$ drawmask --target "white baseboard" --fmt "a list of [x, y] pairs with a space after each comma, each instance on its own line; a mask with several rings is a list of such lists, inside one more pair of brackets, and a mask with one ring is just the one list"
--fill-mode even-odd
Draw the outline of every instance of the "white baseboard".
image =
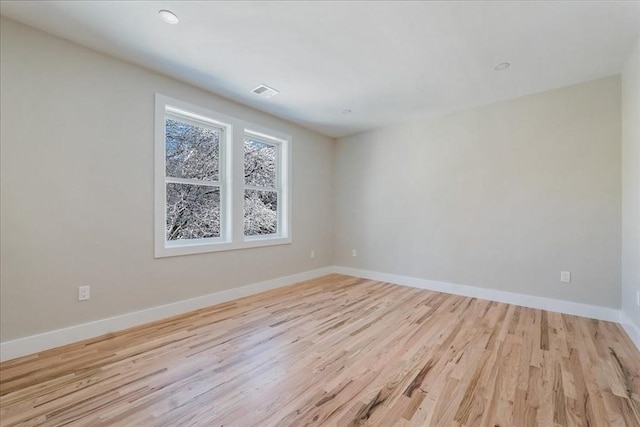
[[87, 339], [180, 314], [269, 290], [322, 276], [334, 272], [334, 267], [326, 267], [318, 269], [244, 286], [172, 303], [78, 325], [0, 343], [0, 361], [8, 360]]
[[342, 274], [403, 285], [428, 290], [500, 302], [532, 308], [615, 322], [620, 322], [620, 311], [616, 309], [579, 303], [515, 293], [491, 289], [411, 277], [357, 269], [346, 267], [336, 267], [334, 272]]
[[619, 322], [631, 340], [640, 351], [640, 327], [637, 326], [625, 312], [621, 310], [620, 315]]
[[429, 290], [494, 301], [620, 323], [636, 346], [640, 351], [640, 330], [624, 312], [616, 309], [490, 289], [372, 271], [339, 266], [331, 266], [227, 290], [113, 317], [14, 340], [0, 343], [0, 361], [8, 360], [132, 327], [239, 298], [333, 273], [342, 274]]

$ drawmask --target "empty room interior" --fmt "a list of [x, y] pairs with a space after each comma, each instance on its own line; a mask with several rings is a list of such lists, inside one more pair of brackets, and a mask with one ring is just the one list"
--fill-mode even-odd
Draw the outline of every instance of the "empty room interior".
[[631, 426], [640, 427], [640, 1], [475, 2], [365, 1], [1, 1], [0, 16], [0, 427], [11, 426]]

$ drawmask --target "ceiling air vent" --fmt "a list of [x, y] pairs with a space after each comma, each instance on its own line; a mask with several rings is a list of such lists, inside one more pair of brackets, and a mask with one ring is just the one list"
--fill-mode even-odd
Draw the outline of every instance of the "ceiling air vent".
[[259, 86], [252, 90], [253, 93], [258, 95], [264, 98], [269, 98], [279, 93], [279, 91], [263, 84], [259, 85]]

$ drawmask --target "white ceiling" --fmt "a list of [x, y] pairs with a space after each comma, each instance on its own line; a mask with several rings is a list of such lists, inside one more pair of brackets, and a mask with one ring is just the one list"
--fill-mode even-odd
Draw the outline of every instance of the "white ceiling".
[[[49, 1], [45, 2], [1, 1], [0, 14], [92, 48], [153, 69], [333, 137], [341, 136], [416, 118], [490, 103], [619, 73], [640, 32], [640, 2], [319, 2]], [[280, 94], [267, 100], [250, 93], [261, 82], [280, 90]], [[158, 9], [170, 9], [181, 19], [178, 25], [167, 25], [158, 18]], [[507, 71], [494, 71], [495, 64], [508, 61], [512, 65]], [[353, 110], [350, 115], [341, 114], [344, 109]]]

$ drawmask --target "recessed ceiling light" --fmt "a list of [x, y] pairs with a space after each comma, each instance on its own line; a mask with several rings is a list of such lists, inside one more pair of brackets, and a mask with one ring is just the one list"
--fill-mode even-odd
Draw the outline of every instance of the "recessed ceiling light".
[[495, 66], [494, 69], [498, 71], [506, 70], [510, 65], [510, 63], [506, 62], [502, 62], [504, 63], [500, 63]]
[[161, 20], [162, 19], [165, 23], [172, 24], [177, 24], [179, 21], [178, 17], [172, 12], [168, 10], [159, 10], [158, 14]]
[[348, 109], [344, 109], [343, 111], [342, 109], [342, 114], [347, 115], [352, 113], [352, 110]]

